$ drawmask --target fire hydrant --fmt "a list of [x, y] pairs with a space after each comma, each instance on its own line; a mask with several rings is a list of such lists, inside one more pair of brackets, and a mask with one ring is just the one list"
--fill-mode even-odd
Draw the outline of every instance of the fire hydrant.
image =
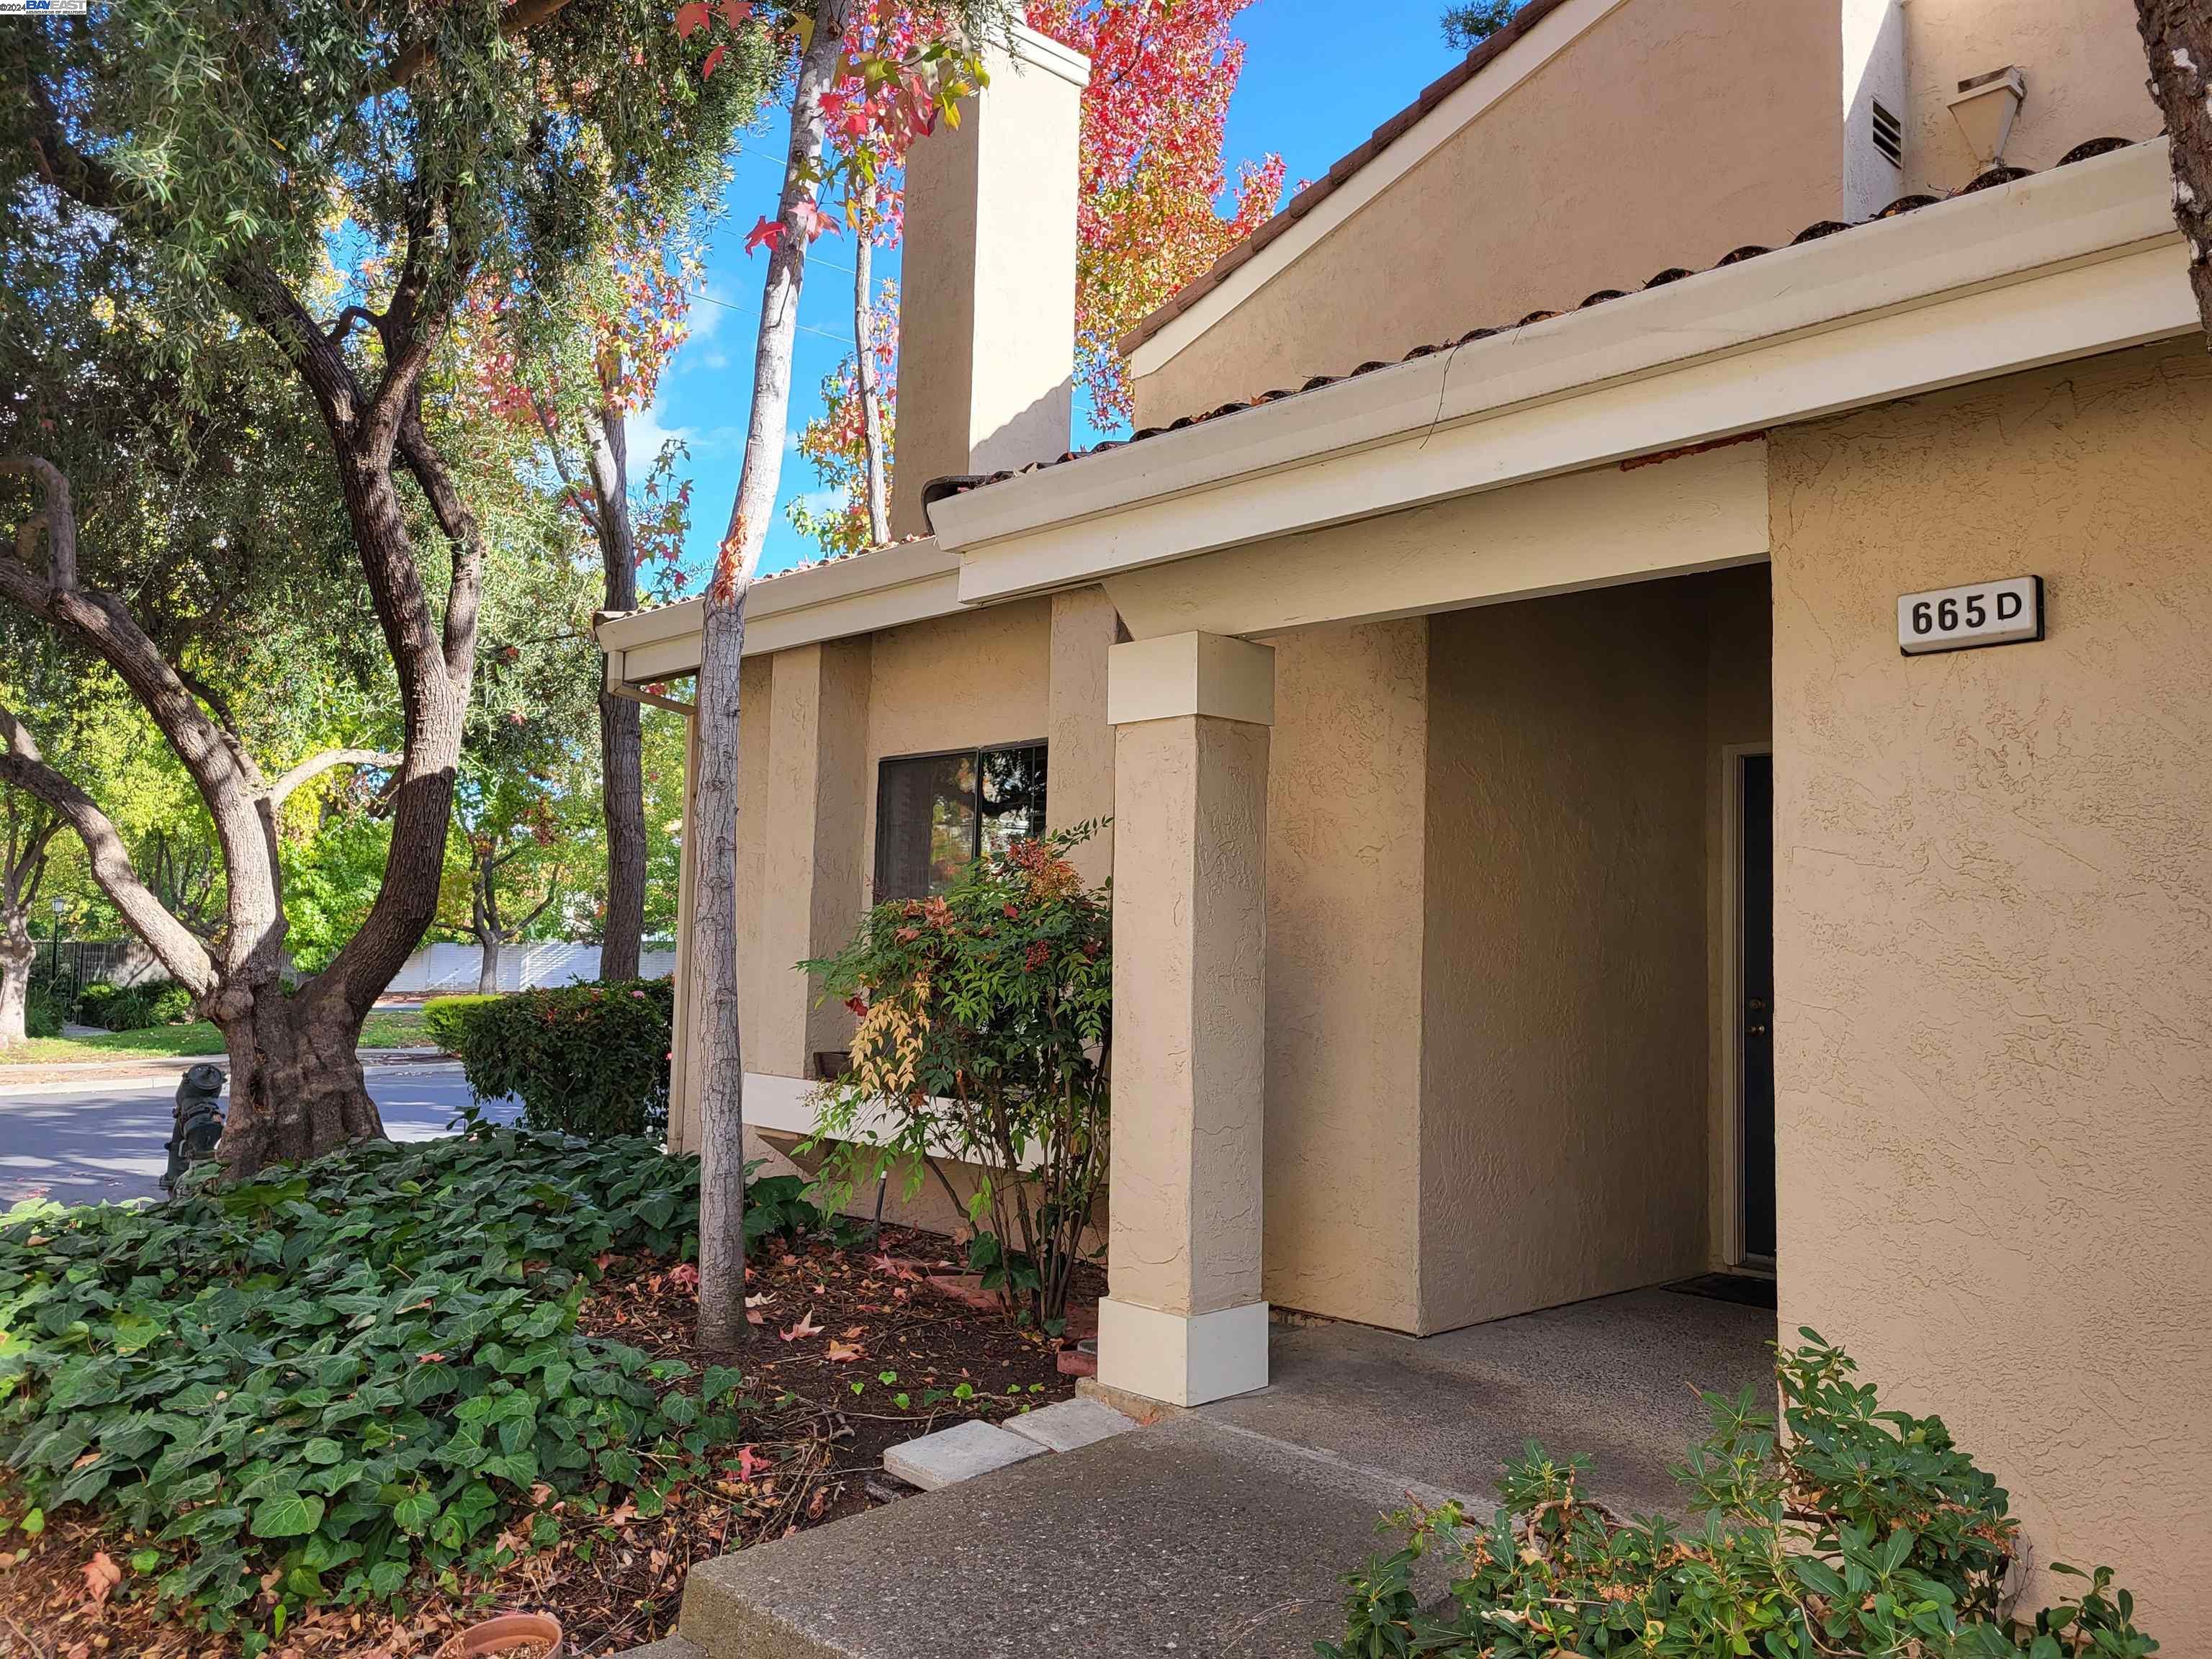
[[226, 1084], [225, 1073], [216, 1066], [203, 1063], [190, 1067], [185, 1073], [176, 1094], [172, 1135], [167, 1144], [167, 1163], [161, 1184], [165, 1192], [173, 1193], [177, 1181], [191, 1164], [213, 1158], [226, 1121], [219, 1100]]

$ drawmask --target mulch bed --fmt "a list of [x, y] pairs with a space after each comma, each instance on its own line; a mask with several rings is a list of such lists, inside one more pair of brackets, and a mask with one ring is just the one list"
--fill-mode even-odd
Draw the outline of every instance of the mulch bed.
[[[671, 1632], [690, 1565], [872, 1507], [893, 1490], [880, 1471], [885, 1448], [971, 1417], [996, 1420], [1073, 1394], [1073, 1380], [1060, 1372], [1054, 1341], [1018, 1328], [1000, 1312], [970, 1306], [927, 1281], [960, 1272], [947, 1239], [885, 1227], [879, 1248], [770, 1244], [747, 1271], [753, 1346], [737, 1360], [744, 1373], [750, 1440], [714, 1449], [708, 1473], [673, 1490], [662, 1515], [643, 1518], [629, 1502], [603, 1515], [552, 1502], [562, 1535], [551, 1549], [526, 1551], [530, 1516], [515, 1523], [516, 1558], [486, 1581], [409, 1589], [410, 1616], [399, 1621], [368, 1608], [326, 1612], [288, 1628], [268, 1659], [430, 1659], [459, 1627], [500, 1611], [548, 1611], [562, 1620], [576, 1659], [621, 1652]], [[88, 1510], [52, 1515], [40, 1539], [10, 1534], [0, 1556], [0, 1659], [234, 1659], [240, 1641], [191, 1632], [130, 1595], [127, 1565], [118, 1586], [106, 1582], [138, 1542], [102, 1529]], [[614, 1261], [580, 1315], [582, 1329], [704, 1368], [694, 1348], [696, 1271], [647, 1258]], [[1103, 1275], [1084, 1271], [1072, 1304], [1071, 1328], [1090, 1333]], [[0, 1513], [21, 1511], [0, 1491]]]

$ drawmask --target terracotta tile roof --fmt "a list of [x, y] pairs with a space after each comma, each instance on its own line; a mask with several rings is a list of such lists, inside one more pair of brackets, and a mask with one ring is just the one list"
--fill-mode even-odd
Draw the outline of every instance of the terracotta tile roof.
[[[1069, 451], [1054, 459], [991, 474], [940, 477], [924, 486], [924, 508], [951, 495], [1147, 440], [1155, 435], [1226, 416], [1394, 365], [1389, 362], [1370, 359], [1341, 375], [1316, 375], [1297, 387], [1273, 389], [1245, 400], [1230, 402], [1200, 414], [1182, 416], [1165, 426], [1140, 428], [1126, 440], [1108, 440], [1086, 449]], [[1452, 340], [1416, 346], [1400, 361], [1410, 361], [1560, 315], [1557, 311], [1536, 311], [1504, 327], [1478, 327]], [[2075, 146], [2054, 165], [2060, 167], [2128, 147], [2135, 141], [2102, 137]], [[1951, 195], [1964, 196], [2029, 176], [2032, 169], [2001, 166], [1987, 171]], [[1912, 212], [1948, 198], [1918, 193], [1898, 199], [1865, 222], [1871, 223]], [[1791, 246], [1858, 228], [1844, 222], [1824, 220], [1807, 227], [1790, 240]], [[1732, 250], [1716, 262], [1715, 270], [1773, 252], [1763, 246], [1747, 245]], [[1642, 289], [1656, 288], [1698, 274], [1691, 268], [1677, 266], [1661, 270], [1641, 285]], [[1625, 296], [1630, 290], [1606, 288], [1583, 299], [1573, 309], [1588, 308]], [[1516, 15], [1516, 21], [1538, 10], [1545, 0], [1534, 0]]]
[[1422, 90], [1414, 101], [1376, 128], [1365, 142], [1334, 162], [1322, 178], [1306, 185], [1274, 216], [1223, 254], [1214, 264], [1120, 337], [1119, 348], [1125, 356], [1158, 332], [1271, 243], [1524, 35], [1566, 0], [1528, 0], [1510, 20], [1474, 49], [1464, 60]]

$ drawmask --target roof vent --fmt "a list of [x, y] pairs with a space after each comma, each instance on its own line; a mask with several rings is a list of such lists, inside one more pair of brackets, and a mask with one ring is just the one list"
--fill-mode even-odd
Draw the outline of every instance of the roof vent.
[[1893, 167], [1902, 169], [1902, 128], [1899, 118], [1877, 99], [1871, 101], [1871, 137], [1874, 146]]

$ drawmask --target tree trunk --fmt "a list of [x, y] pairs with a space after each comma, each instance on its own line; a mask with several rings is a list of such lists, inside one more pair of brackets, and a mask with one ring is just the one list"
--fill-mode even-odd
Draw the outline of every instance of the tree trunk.
[[757, 343], [747, 443], [732, 517], [704, 602], [701, 665], [696, 677], [699, 769], [693, 787], [691, 816], [700, 839], [693, 920], [693, 963], [698, 983], [702, 1060], [700, 1110], [702, 1151], [698, 1346], [707, 1353], [733, 1353], [744, 1338], [743, 1067], [734, 871], [738, 801], [740, 684], [746, 593], [759, 561], [775, 500], [787, 424], [792, 362], [807, 246], [800, 209], [811, 205], [823, 138], [823, 95], [833, 80], [853, 0], [817, 0], [812, 36], [801, 58], [793, 101], [787, 168], [778, 216], [783, 232], [771, 248]]
[[30, 931], [28, 912], [18, 905], [0, 906], [0, 1048], [24, 1042], [27, 1037], [27, 1004], [28, 986], [37, 955], [36, 944]]
[[861, 408], [865, 469], [865, 496], [872, 545], [883, 545], [890, 540], [887, 514], [887, 471], [884, 460], [881, 404], [873, 352], [872, 297], [872, 237], [875, 220], [876, 187], [868, 182], [859, 191], [854, 253], [854, 308], [856, 383]]
[[[602, 805], [606, 833], [608, 872], [599, 977], [604, 981], [635, 979], [639, 971], [644, 915], [647, 850], [642, 791], [641, 706], [633, 700], [616, 696], [603, 687], [598, 702], [602, 762]], [[603, 563], [605, 609], [617, 612], [637, 608], [636, 554], [628, 500], [626, 430], [623, 413], [611, 388], [619, 383], [619, 365], [601, 363], [602, 384], [610, 389], [589, 434], [589, 468], [594, 498], [594, 518]]]
[[2137, 0], [2138, 27], [2147, 52], [2151, 90], [2160, 108], [2170, 142], [2170, 166], [2174, 182], [2174, 216], [2190, 248], [2190, 277], [2203, 329], [2212, 340], [2212, 0]]
[[302, 1163], [350, 1142], [384, 1137], [380, 1116], [368, 1094], [356, 1051], [364, 1018], [337, 996], [311, 984], [297, 996], [287, 998], [273, 981], [244, 1000], [229, 987], [228, 1003], [245, 1002], [242, 1012], [219, 1020], [230, 1060], [228, 1106], [220, 1152], [228, 1169], [240, 1176], [255, 1176], [270, 1164]]

